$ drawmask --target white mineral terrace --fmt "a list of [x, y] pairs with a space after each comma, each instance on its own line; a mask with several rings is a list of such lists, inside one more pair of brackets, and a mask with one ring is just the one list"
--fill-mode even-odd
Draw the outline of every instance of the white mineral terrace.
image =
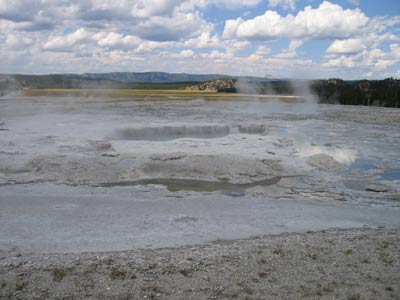
[[273, 99], [242, 99], [208, 101], [197, 99], [184, 101], [166, 98], [161, 101], [127, 101], [123, 99], [40, 97], [0, 97], [0, 249], [18, 249], [40, 252], [76, 252], [121, 250], [195, 244], [221, 239], [235, 239], [260, 235], [337, 228], [376, 227], [400, 228], [400, 117], [396, 109], [324, 105], [312, 105], [305, 103], [283, 103]]

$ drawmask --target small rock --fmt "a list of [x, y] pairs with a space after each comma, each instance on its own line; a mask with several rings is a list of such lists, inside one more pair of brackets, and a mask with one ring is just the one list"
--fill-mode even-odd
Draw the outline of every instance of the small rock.
[[176, 152], [174, 153], [154, 154], [150, 156], [150, 159], [153, 160], [167, 161], [170, 160], [178, 160], [187, 157], [187, 154], [185, 153], [180, 152]]
[[373, 184], [369, 184], [365, 189], [367, 192], [382, 193], [389, 191], [389, 188], [387, 186], [383, 185]]
[[111, 152], [105, 152], [107, 153], [102, 153], [101, 156], [106, 157], [117, 157], [121, 155], [119, 153]]
[[378, 184], [370, 184], [368, 185], [367, 185], [365, 190], [371, 192], [385, 192], [389, 191], [389, 188], [387, 186]]
[[98, 141], [95, 141], [91, 143], [95, 146], [96, 150], [108, 150], [112, 148], [112, 144], [110, 142], [106, 141], [101, 141], [102, 140]]

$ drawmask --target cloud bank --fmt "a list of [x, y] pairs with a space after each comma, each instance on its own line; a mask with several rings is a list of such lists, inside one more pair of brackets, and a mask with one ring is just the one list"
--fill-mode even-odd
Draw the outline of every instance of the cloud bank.
[[300, 7], [300, 1], [290, 0], [145, 0], [123, 0], [119, 1], [103, 0], [0, 0], [0, 73], [47, 73], [129, 71], [143, 71], [158, 70], [172, 72], [243, 74], [261, 76], [265, 74], [288, 77], [306, 73], [313, 77], [347, 77], [351, 78], [399, 76], [400, 63], [399, 48], [400, 16], [386, 16], [368, 15], [363, 11], [362, 3], [349, 2], [347, 7], [328, 1], [315, 1], [312, 6]]

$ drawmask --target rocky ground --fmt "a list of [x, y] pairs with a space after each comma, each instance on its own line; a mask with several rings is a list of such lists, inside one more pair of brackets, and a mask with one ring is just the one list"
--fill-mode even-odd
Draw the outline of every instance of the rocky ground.
[[151, 250], [99, 253], [39, 255], [20, 252], [16, 250], [0, 253], [0, 299], [349, 299], [400, 299], [400, 230], [359, 229], [357, 230], [333, 230], [300, 234], [287, 234], [224, 242], [220, 241], [203, 245]]

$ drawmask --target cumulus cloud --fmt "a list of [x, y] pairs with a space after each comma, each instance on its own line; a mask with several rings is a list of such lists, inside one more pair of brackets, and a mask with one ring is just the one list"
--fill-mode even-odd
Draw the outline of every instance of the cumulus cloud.
[[97, 21], [102, 20], [126, 20], [135, 21], [136, 19], [147, 18], [154, 16], [162, 16], [171, 15], [178, 6], [186, 0], [122, 0], [118, 1], [102, 0], [73, 0], [69, 2], [74, 3], [75, 13], [80, 19]]
[[341, 6], [324, 1], [316, 10], [309, 6], [306, 7], [295, 16], [290, 14], [284, 17], [280, 15], [275, 11], [267, 10], [264, 15], [258, 16], [253, 19], [243, 21], [239, 19], [235, 20], [228, 20], [225, 24], [226, 34], [231, 35], [235, 34], [238, 37], [254, 40], [272, 40], [281, 37], [288, 37], [292, 39], [340, 39], [349, 38], [358, 34], [365, 29], [369, 21], [368, 17], [358, 9], [343, 9]]
[[15, 51], [23, 49], [32, 45], [33, 41], [34, 40], [28, 37], [15, 35], [10, 35], [6, 37], [4, 44], [9, 50], [13, 50]]
[[171, 48], [175, 46], [175, 43], [173, 42], [166, 42], [146, 41], [142, 41], [138, 46], [135, 52], [142, 54], [154, 53], [157, 54], [159, 53], [159, 50]]
[[81, 28], [70, 34], [63, 36], [50, 36], [48, 41], [43, 45], [43, 49], [47, 50], [56, 51], [70, 51], [70, 48], [80, 42], [86, 41], [90, 39], [91, 35], [85, 28]]
[[359, 39], [348, 39], [346, 40], [335, 40], [330, 46], [327, 50], [327, 53], [346, 54], [356, 53], [360, 52], [366, 48], [365, 44], [364, 44], [363, 40]]
[[43, 1], [37, 0], [28, 1], [24, 0], [18, 0], [12, 1], [4, 0], [0, 0], [0, 19], [7, 20], [12, 22], [17, 23], [16, 29], [17, 28], [22, 31], [33, 31], [50, 30], [54, 28], [56, 23], [55, 21], [54, 14], [49, 12], [44, 5]]
[[0, 19], [8, 20], [20, 24], [15, 27], [19, 30], [31, 31], [50, 30], [63, 27], [68, 24], [77, 23], [85, 27], [98, 28], [127, 31], [149, 39], [158, 41], [165, 40], [177, 40], [204, 29], [205, 22], [198, 12], [182, 10], [182, 4], [189, 0], [123, 0], [119, 1], [103, 0], [73, 0], [69, 1], [55, 0], [0, 0]]
[[205, 7], [210, 5], [214, 5], [223, 7], [228, 9], [231, 8], [235, 8], [241, 6], [253, 6], [257, 5], [263, 1], [261, 0], [191, 0], [187, 3], [191, 6], [195, 6], [204, 8]]
[[187, 40], [184, 44], [186, 46], [197, 48], [218, 48], [222, 46], [219, 37], [216, 35], [211, 36], [211, 32], [202, 32], [198, 37], [191, 39]]
[[[122, 0], [0, 0], [0, 68], [2, 72], [35, 73], [58, 72], [95, 72], [139, 70], [152, 70], [198, 72], [213, 72], [242, 75], [280, 74], [286, 76], [305, 73], [296, 72], [306, 68], [318, 73], [349, 76], [363, 76], [368, 73], [373, 77], [396, 73], [400, 64], [400, 38], [398, 34], [400, 16], [366, 16], [359, 8], [345, 9], [326, 0], [314, 8], [307, 6], [296, 13], [281, 14], [272, 7], [278, 7], [292, 10], [303, 2], [295, 0]], [[314, 53], [299, 50], [300, 46], [316, 39], [325, 39], [331, 41], [324, 54], [320, 49]], [[218, 11], [225, 8], [231, 10], [227, 15], [242, 16], [235, 19], [226, 20], [225, 15], [208, 15], [216, 6]], [[258, 17], [250, 18], [255, 11], [267, 3], [271, 6], [266, 12], [260, 12]], [[285, 47], [286, 39], [290, 43]]]
[[43, 49], [47, 51], [60, 52], [70, 52], [76, 49], [77, 46], [84, 45], [88, 51], [91, 47], [98, 47], [112, 50], [117, 49], [123, 51], [135, 49], [142, 43], [141, 39], [132, 35], [125, 35], [114, 32], [107, 32], [103, 31], [93, 32], [85, 28], [81, 28], [67, 35], [53, 35], [49, 36], [47, 41], [43, 44]]
[[400, 60], [400, 44], [391, 44], [390, 47], [391, 51], [390, 55], [391, 54], [395, 59]]
[[31, 21], [40, 10], [41, 6], [41, 1], [37, 0], [28, 1], [24, 0], [12, 0], [14, 1], [6, 0], [0, 0], [0, 18], [9, 20], [15, 22], [22, 22]]
[[131, 15], [135, 17], [148, 18], [146, 17], [156, 16], [171, 15], [175, 8], [179, 5], [185, 1], [183, 0], [141, 0], [134, 4], [131, 10]]
[[150, 18], [136, 26], [135, 32], [142, 38], [155, 41], [176, 41], [194, 34], [210, 30], [210, 25], [201, 18], [198, 13], [186, 13], [176, 12], [172, 18], [157, 16]]
[[[373, 19], [369, 23], [368, 30], [362, 33], [359, 37], [350, 39], [336, 40], [330, 45], [326, 51], [327, 55], [324, 57], [328, 59], [322, 66], [327, 69], [331, 69], [335, 72], [351, 72], [353, 73], [358, 72], [359, 76], [373, 77], [378, 75], [387, 77], [390, 72], [390, 68], [395, 69], [396, 64], [398, 66], [400, 62], [400, 58], [398, 44], [400, 38], [388, 30], [400, 23], [397, 17], [378, 17]], [[388, 50], [382, 49], [382, 43], [391, 43]]]
[[259, 46], [256, 51], [252, 54], [248, 56], [248, 59], [252, 61], [261, 61], [265, 56], [269, 55], [272, 51], [272, 50], [265, 46]]
[[195, 55], [194, 51], [190, 50], [182, 50], [181, 52], [177, 53], [170, 53], [166, 55], [168, 58], [179, 59], [184, 59], [193, 58], [194, 54]]
[[296, 56], [297, 54], [297, 50], [304, 42], [300, 40], [291, 40], [288, 47], [286, 50], [284, 50], [276, 55], [274, 56], [277, 58], [292, 58]]
[[105, 47], [111, 49], [122, 49], [122, 50], [127, 48], [130, 49], [135, 48], [139, 45], [141, 41], [138, 37], [130, 35], [125, 36], [121, 34], [113, 32], [106, 33], [102, 32], [100, 32], [93, 37], [96, 41], [97, 39], [97, 44], [101, 47]]
[[238, 18], [234, 20], [227, 20], [225, 23], [224, 31], [223, 32], [222, 37], [226, 39], [234, 38], [236, 36], [237, 32], [238, 29], [241, 24], [245, 22], [242, 18]]
[[323, 66], [338, 69], [343, 68], [347, 69], [356, 67], [362, 69], [372, 69], [373, 71], [382, 70], [386, 69], [400, 62], [400, 57], [399, 52], [400, 48], [398, 44], [394, 44], [390, 45], [390, 51], [386, 52], [378, 48], [374, 49], [363, 50], [362, 52], [352, 55], [342, 55], [333, 58], [327, 61]]

